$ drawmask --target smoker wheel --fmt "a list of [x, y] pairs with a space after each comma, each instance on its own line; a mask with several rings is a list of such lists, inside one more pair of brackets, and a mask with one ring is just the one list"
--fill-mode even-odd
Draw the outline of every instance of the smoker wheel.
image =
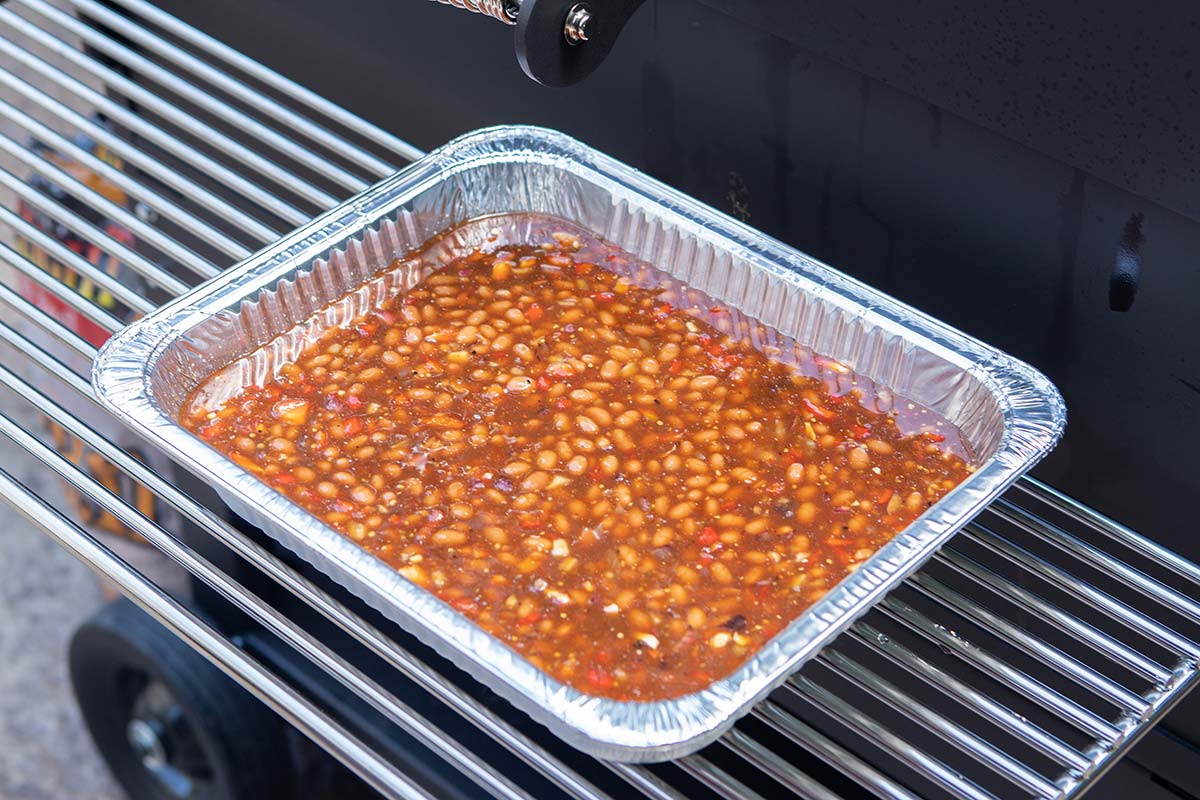
[[293, 765], [281, 722], [274, 713], [131, 602], [121, 599], [106, 606], [76, 630], [69, 648], [70, 675], [76, 699], [95, 745], [131, 800], [242, 800], [293, 797]]

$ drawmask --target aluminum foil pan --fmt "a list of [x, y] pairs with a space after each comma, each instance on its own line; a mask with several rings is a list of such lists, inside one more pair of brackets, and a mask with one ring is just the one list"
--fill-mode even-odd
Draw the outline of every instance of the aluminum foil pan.
[[[233, 509], [580, 749], [600, 757], [632, 761], [665, 760], [695, 751], [714, 739], [935, 552], [949, 538], [1053, 447], [1065, 426], [1065, 405], [1052, 383], [1030, 367], [556, 132], [532, 127], [499, 127], [472, 133], [450, 143], [114, 336], [95, 362], [93, 383], [101, 401], [126, 423], [197, 474], [206, 475]], [[436, 269], [436, 254], [410, 260], [406, 269], [379, 271], [446, 230], [476, 218], [513, 212], [548, 214], [577, 223], [750, 319], [847, 366], [876, 385], [926, 407], [958, 427], [977, 460], [978, 470], [787, 627], [733, 674], [692, 695], [656, 702], [625, 702], [590, 696], [557, 682], [462, 615], [222, 456], [175, 422], [182, 403], [202, 380], [223, 368], [231, 388], [260, 381], [300, 351], [307, 333], [355, 316]], [[478, 244], [483, 225], [457, 232], [440, 251], [445, 255]]]

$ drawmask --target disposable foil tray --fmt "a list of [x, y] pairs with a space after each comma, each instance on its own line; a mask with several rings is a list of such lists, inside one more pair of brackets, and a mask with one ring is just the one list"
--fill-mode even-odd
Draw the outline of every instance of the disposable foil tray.
[[[709, 743], [933, 554], [943, 543], [1053, 447], [1065, 426], [1065, 407], [1053, 384], [1030, 366], [945, 325], [557, 132], [531, 127], [495, 127], [453, 141], [114, 336], [95, 362], [94, 385], [101, 401], [129, 426], [214, 485], [231, 508], [574, 745], [601, 758], [652, 762], [682, 756]], [[655, 702], [624, 702], [587, 695], [550, 677], [480, 627], [287, 499], [180, 426], [177, 413], [193, 389], [214, 371], [234, 369], [239, 385], [260, 382], [298, 355], [307, 338], [295, 331], [315, 331], [365, 312], [440, 266], [432, 256], [403, 270], [380, 271], [424, 243], [467, 221], [518, 212], [552, 215], [578, 224], [782, 337], [845, 365], [875, 385], [926, 407], [959, 428], [979, 468], [757, 652], [736, 672], [691, 695]], [[483, 242], [487, 225], [467, 225], [448, 239], [441, 255], [467, 251]]]

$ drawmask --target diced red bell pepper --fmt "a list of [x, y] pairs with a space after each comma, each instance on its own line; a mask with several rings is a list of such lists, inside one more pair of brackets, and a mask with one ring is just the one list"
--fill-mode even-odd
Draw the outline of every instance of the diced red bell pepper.
[[606, 670], [599, 667], [592, 667], [587, 672], [587, 678], [590, 683], [598, 688], [605, 689], [611, 688], [614, 684], [613, 676]]
[[545, 312], [543, 307], [537, 303], [532, 303], [525, 313], [526, 318], [531, 322], [535, 323], [542, 319]]

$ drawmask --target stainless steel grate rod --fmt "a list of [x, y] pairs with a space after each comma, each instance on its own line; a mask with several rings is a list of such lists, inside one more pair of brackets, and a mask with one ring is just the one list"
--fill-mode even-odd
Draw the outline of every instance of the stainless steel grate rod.
[[[155, 211], [234, 259], [244, 258], [252, 251], [170, 200], [121, 171], [90, 154], [69, 140], [8, 103], [0, 101], [0, 116], [13, 122], [37, 137], [44, 144], [53, 146], [58, 153], [71, 157], [111, 183], [151, 206]], [[88, 198], [95, 207], [127, 227], [180, 263], [188, 263], [195, 255], [132, 213], [105, 197], [96, 189], [71, 176], [48, 160], [6, 136], [0, 136], [0, 148], [45, 177]], [[216, 267], [196, 261], [194, 268], [201, 277], [210, 277], [220, 272]]]
[[[93, 77], [163, 118], [195, 138], [217, 147], [223, 152], [233, 156], [279, 186], [323, 208], [333, 207], [338, 201], [337, 197], [320, 189], [294, 172], [283, 168], [209, 125], [200, 122], [171, 103], [115, 71], [86, 56], [69, 45], [37, 27], [5, 6], [0, 6], [0, 24], [10, 26], [13, 30], [46, 48], [56, 56], [67, 60]], [[323, 160], [309, 152], [299, 162], [305, 166]], [[366, 185], [359, 180], [347, 175], [349, 189], [358, 190]]]
[[[86, 106], [101, 112], [114, 121], [193, 168], [237, 192], [258, 207], [297, 225], [306, 221], [312, 216], [265, 190], [260, 185], [202, 153], [197, 147], [186, 143], [180, 137], [169, 133], [88, 86], [81, 81], [0, 36], [0, 52], [15, 59], [19, 65], [33, 71], [50, 83], [51, 87], [73, 94]], [[36, 102], [42, 102], [37, 98], [50, 97], [32, 86], [27, 95]], [[10, 73], [11, 82], [26, 83]], [[49, 107], [58, 102], [52, 100], [43, 104]], [[217, 144], [221, 142], [209, 139], [205, 141]]]
[[1000, 728], [1009, 732], [1065, 768], [1082, 771], [1091, 767], [1091, 761], [1085, 755], [1052, 734], [951, 674], [934, 666], [865, 621], [859, 621], [848, 635], [884, 656], [889, 661], [904, 669], [910, 674], [918, 677], [932, 688], [945, 693], [959, 702], [962, 707], [980, 715]]
[[[215, 117], [271, 147], [279, 153], [332, 181], [353, 191], [360, 191], [369, 185], [363, 179], [328, 160], [313, 157], [312, 152], [265, 124], [165, 69], [126, 46], [41, 0], [10, 0], [14, 4], [18, 4], [32, 11], [81, 39], [86, 44], [117, 60]], [[286, 115], [292, 117], [288, 124], [302, 126], [302, 118], [295, 115]]]
[[[125, 161], [197, 204], [201, 209], [234, 226], [262, 242], [269, 242], [280, 238], [282, 232], [261, 223], [210, 191], [136, 147], [25, 81], [18, 78], [8, 71], [0, 69], [0, 83], [27, 101], [32, 103], [99, 143]], [[80, 147], [71, 152], [81, 151]]]
[[118, 4], [171, 34], [204, 51], [215, 58], [235, 68], [329, 119], [398, 155], [402, 160], [411, 161], [419, 158], [425, 153], [409, 143], [376, 127], [324, 98], [260, 64], [252, 59], [158, 9], [144, 0], [115, 0]]
[[[68, 0], [75, 8], [177, 66], [266, 115], [287, 128], [302, 133], [312, 141], [340, 154], [375, 176], [382, 177], [394, 173], [394, 167], [346, 139], [315, 123], [223, 72], [133, 23], [129, 19], [92, 0]], [[44, 0], [15, 0], [48, 15], [50, 10]], [[56, 11], [51, 18], [61, 22], [64, 15]], [[112, 41], [96, 33], [107, 47]], [[136, 67], [143, 66], [140, 62], [130, 64]], [[130, 51], [123, 49], [121, 56]]]

